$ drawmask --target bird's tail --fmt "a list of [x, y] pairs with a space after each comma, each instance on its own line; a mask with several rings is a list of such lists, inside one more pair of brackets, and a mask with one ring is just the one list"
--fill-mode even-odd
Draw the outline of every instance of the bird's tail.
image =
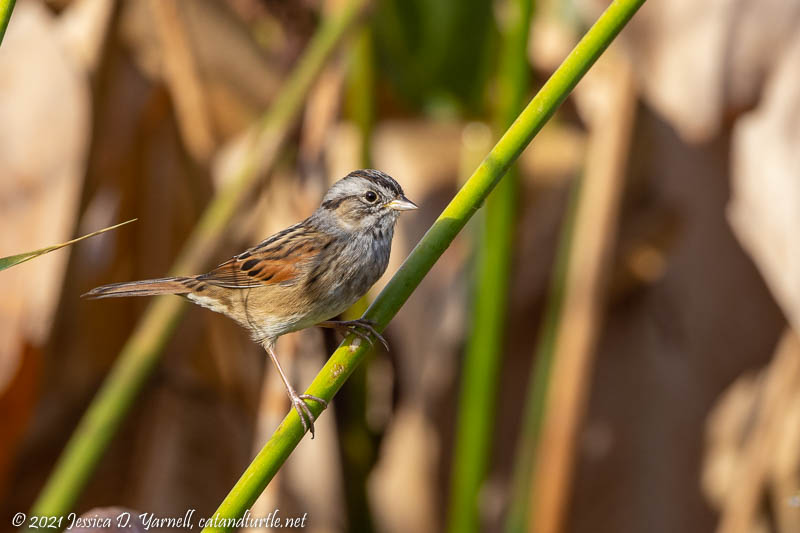
[[142, 296], [147, 296], [169, 294], [187, 294], [192, 292], [191, 285], [194, 278], [188, 277], [170, 277], [164, 278], [108, 284], [95, 288], [81, 296], [83, 298], [95, 299], [117, 297]]

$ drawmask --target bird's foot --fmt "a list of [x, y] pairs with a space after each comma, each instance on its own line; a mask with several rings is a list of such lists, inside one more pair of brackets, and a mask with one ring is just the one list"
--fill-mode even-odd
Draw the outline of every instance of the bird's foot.
[[389, 347], [388, 343], [382, 335], [375, 329], [376, 323], [366, 319], [358, 319], [349, 321], [328, 321], [320, 323], [318, 326], [336, 329], [346, 334], [352, 334], [366, 341], [370, 344], [373, 344], [373, 337], [379, 341], [388, 351]]
[[328, 406], [328, 402], [325, 400], [316, 396], [306, 394], [298, 395], [294, 390], [290, 390], [288, 394], [291, 402], [296, 411], [297, 411], [305, 432], [310, 431], [313, 440], [315, 435], [314, 428], [315, 417], [306, 402], [306, 400], [315, 401], [321, 404], [325, 410]]

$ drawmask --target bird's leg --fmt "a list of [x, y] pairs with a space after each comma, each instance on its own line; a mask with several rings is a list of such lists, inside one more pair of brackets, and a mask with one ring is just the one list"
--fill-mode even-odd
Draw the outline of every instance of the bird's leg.
[[351, 333], [358, 337], [363, 339], [371, 344], [374, 342], [369, 335], [373, 336], [381, 342], [388, 352], [389, 345], [383, 336], [375, 329], [376, 323], [366, 319], [358, 319], [349, 321], [327, 321], [316, 324], [319, 327], [334, 329], [344, 333], [345, 335]]
[[315, 417], [304, 400], [310, 400], [315, 401], [321, 404], [323, 408], [327, 408], [328, 402], [321, 398], [307, 394], [298, 395], [290, 383], [278, 360], [271, 343], [264, 343], [264, 347], [276, 367], [285, 386], [292, 405], [297, 411], [303, 426], [305, 432], [310, 430], [313, 440], [314, 436], [314, 425]]

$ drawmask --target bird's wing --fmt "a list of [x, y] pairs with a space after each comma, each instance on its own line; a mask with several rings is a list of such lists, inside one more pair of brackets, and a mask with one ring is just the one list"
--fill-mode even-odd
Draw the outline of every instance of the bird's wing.
[[245, 252], [223, 263], [208, 273], [196, 278], [212, 285], [229, 288], [254, 288], [277, 284], [296, 282], [332, 240], [330, 236], [310, 228], [290, 228], [294, 231], [282, 232]]

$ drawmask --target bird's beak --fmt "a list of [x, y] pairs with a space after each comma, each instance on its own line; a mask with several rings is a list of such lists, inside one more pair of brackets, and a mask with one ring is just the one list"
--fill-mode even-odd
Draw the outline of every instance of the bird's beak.
[[418, 206], [404, 196], [401, 197], [393, 200], [385, 204], [384, 203], [384, 207], [398, 211], [414, 210], [418, 208]]

